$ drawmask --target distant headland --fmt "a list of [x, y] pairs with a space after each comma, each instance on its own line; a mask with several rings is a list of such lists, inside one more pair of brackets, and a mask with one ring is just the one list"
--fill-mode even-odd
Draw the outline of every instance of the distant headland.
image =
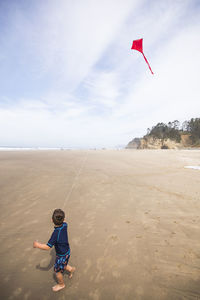
[[126, 149], [173, 149], [200, 148], [200, 118], [193, 118], [188, 121], [184, 121], [181, 125], [178, 119], [172, 122], [168, 122], [168, 124], [162, 123], [158, 123], [157, 125], [147, 129], [147, 134], [140, 138], [135, 138], [131, 141], [130, 141], [126, 147]]

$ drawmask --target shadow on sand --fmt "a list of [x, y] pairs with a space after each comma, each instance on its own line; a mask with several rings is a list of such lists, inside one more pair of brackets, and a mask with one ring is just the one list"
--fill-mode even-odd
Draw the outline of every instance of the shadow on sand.
[[[38, 269], [42, 271], [49, 271], [54, 265], [56, 257], [56, 254], [54, 249], [53, 248], [50, 252], [51, 260], [50, 258], [49, 264], [45, 267], [41, 266], [40, 263], [36, 265], [36, 269]], [[55, 272], [54, 271], [52, 276], [53, 278], [57, 283], [57, 280]], [[65, 273], [67, 273], [69, 275], [68, 271], [65, 271]]]
[[[40, 266], [40, 264], [36, 265], [36, 269], [38, 269], [42, 271], [49, 271], [54, 265], [56, 257], [56, 254], [54, 249], [53, 248], [50, 252], [51, 260], [50, 258], [49, 264], [45, 267]], [[56, 275], [54, 271], [52, 276], [55, 281], [56, 281]]]
[[49, 264], [45, 267], [40, 266], [40, 264], [36, 265], [36, 269], [38, 269], [44, 271], [49, 271], [53, 266], [55, 262], [56, 255], [54, 250], [53, 248], [50, 252], [51, 259], [50, 260]]

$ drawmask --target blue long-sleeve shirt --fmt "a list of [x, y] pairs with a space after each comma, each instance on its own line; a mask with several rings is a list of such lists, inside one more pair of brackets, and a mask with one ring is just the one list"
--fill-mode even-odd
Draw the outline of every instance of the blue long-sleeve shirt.
[[64, 256], [70, 253], [70, 248], [68, 240], [67, 225], [68, 227], [67, 223], [63, 222], [62, 226], [57, 227], [53, 227], [55, 228], [47, 244], [48, 246], [52, 248], [55, 245], [56, 255], [60, 256]]

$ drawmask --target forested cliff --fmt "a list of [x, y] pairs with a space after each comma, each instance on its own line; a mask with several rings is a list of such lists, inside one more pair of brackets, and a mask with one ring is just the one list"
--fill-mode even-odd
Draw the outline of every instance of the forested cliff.
[[151, 128], [147, 128], [147, 134], [141, 138], [135, 138], [131, 141], [130, 141], [126, 147], [128, 149], [171, 149], [194, 148], [200, 148], [200, 118], [192, 118], [190, 121], [184, 121], [181, 125], [178, 120], [176, 120], [167, 124], [163, 123], [159, 123]]

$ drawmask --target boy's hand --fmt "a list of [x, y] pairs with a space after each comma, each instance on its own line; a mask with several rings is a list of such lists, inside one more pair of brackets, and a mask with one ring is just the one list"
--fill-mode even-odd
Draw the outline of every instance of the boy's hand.
[[33, 248], [38, 248], [38, 244], [40, 244], [36, 241], [34, 241], [33, 244]]
[[33, 248], [38, 248], [42, 250], [50, 250], [51, 248], [46, 244], [39, 243], [38, 241], [34, 241], [33, 244]]

